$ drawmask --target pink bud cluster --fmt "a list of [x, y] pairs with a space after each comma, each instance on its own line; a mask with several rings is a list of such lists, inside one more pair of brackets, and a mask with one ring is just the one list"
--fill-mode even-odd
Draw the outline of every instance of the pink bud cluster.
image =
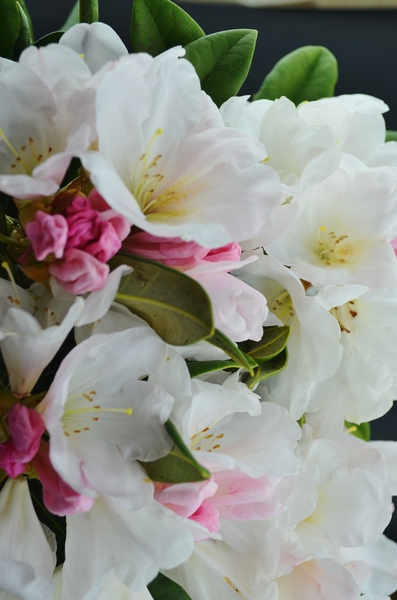
[[40, 261], [46, 260], [50, 262], [49, 271], [63, 289], [74, 294], [82, 294], [102, 289], [106, 282], [109, 271], [107, 263], [120, 249], [122, 240], [127, 236], [130, 230], [130, 225], [126, 219], [113, 211], [100, 196], [97, 191], [93, 189], [88, 198], [77, 195], [62, 213], [53, 215], [38, 211], [35, 215], [35, 219], [27, 224], [25, 228], [30, 240], [36, 259]]

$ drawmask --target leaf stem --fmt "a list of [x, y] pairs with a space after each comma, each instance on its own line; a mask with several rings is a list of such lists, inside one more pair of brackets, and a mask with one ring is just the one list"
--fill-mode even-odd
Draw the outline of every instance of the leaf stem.
[[80, 23], [86, 23], [90, 24], [99, 21], [99, 15], [98, 0], [80, 0], [79, 8], [80, 7], [79, 13], [80, 17], [79, 19]]

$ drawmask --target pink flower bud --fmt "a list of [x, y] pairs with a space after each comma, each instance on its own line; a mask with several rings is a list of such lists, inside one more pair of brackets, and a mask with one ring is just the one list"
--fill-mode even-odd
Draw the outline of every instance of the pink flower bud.
[[15, 404], [7, 414], [7, 418], [10, 435], [9, 439], [0, 444], [0, 467], [7, 472], [10, 477], [16, 477], [25, 471], [25, 465], [32, 460], [39, 448], [41, 437], [45, 430], [44, 424], [40, 416], [34, 409], [28, 408], [20, 404]]
[[109, 271], [109, 266], [104, 264], [88, 253], [78, 249], [69, 249], [65, 251], [63, 259], [50, 264], [49, 269], [50, 274], [54, 276], [58, 284], [67, 291], [77, 295], [95, 291], [102, 289], [105, 285]]
[[68, 235], [68, 226], [65, 218], [61, 215], [50, 215], [38, 210], [35, 216], [35, 220], [27, 223], [25, 227], [26, 232], [31, 242], [35, 256], [38, 261], [44, 260], [49, 254], [53, 253], [57, 259], [62, 258]]
[[150, 259], [159, 261], [166, 265], [176, 267], [184, 270], [191, 269], [208, 261], [212, 263], [223, 261], [238, 261], [241, 253], [241, 249], [238, 243], [231, 243], [223, 247], [214, 249], [205, 248], [193, 242], [186, 242], [179, 238], [173, 238], [157, 237], [142, 231], [129, 236], [123, 243], [123, 249], [127, 251]]

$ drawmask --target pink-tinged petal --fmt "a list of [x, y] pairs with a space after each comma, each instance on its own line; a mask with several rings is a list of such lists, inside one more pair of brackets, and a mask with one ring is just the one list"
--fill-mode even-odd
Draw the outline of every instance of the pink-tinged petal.
[[214, 533], [218, 532], [221, 526], [219, 519], [220, 513], [211, 502], [203, 502], [199, 508], [189, 518], [194, 521], [207, 528], [210, 533]]
[[280, 479], [270, 477], [266, 475], [257, 478], [253, 478], [241, 471], [232, 470], [214, 473], [213, 477], [218, 486], [217, 493], [209, 500], [213, 505], [217, 507], [222, 518], [236, 520], [258, 520], [270, 518], [278, 513], [283, 508], [277, 497], [277, 485]]
[[100, 262], [93, 256], [79, 249], [72, 248], [65, 251], [63, 258], [49, 265], [49, 271], [56, 279], [58, 284], [67, 291], [77, 295], [100, 290], [105, 286], [107, 277], [109, 272], [109, 266]]
[[53, 253], [57, 259], [62, 258], [68, 234], [68, 226], [65, 218], [61, 214], [51, 215], [47, 214], [39, 210], [35, 216], [35, 220], [26, 224], [25, 230], [31, 242], [36, 259], [40, 261], [44, 260], [49, 254]]
[[96, 189], [93, 189], [89, 195], [89, 199], [94, 209], [96, 209], [100, 214], [101, 219], [110, 222], [114, 228], [120, 240], [124, 240], [130, 232], [131, 228], [130, 222], [111, 208], [98, 192]]
[[221, 271], [219, 272], [198, 274], [190, 273], [192, 277], [202, 285], [209, 295], [212, 302], [216, 327], [234, 341], [242, 341], [247, 339], [260, 340], [263, 334], [263, 325], [268, 313], [266, 298], [259, 292], [230, 274]]
[[172, 485], [162, 484], [155, 484], [155, 489], [154, 496], [157, 501], [166, 506], [181, 516], [188, 517], [194, 514], [205, 500], [215, 494], [218, 486], [211, 480], [195, 483], [184, 483]]
[[50, 461], [48, 451], [48, 443], [42, 440], [38, 452], [32, 461], [35, 469], [43, 486], [43, 500], [46, 507], [52, 513], [60, 516], [71, 515], [89, 511], [92, 507], [94, 500], [92, 497], [85, 496], [80, 494], [74, 490], [66, 483], [65, 483], [54, 469]]

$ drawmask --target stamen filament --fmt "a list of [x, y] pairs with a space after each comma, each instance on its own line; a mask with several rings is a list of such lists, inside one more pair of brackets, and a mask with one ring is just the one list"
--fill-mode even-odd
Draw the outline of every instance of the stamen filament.
[[18, 291], [13, 274], [8, 263], [4, 260], [1, 264], [2, 268], [6, 271], [9, 277], [14, 293], [16, 301], [16, 304], [21, 305], [21, 302]]
[[21, 164], [24, 168], [26, 172], [30, 174], [30, 170], [26, 162], [25, 162], [5, 135], [2, 129], [0, 129], [0, 137], [6, 145], [7, 147], [14, 156]]
[[129, 415], [133, 414], [133, 409], [130, 407], [125, 409], [119, 408], [105, 408], [99, 407], [97, 408], [93, 407], [86, 408], [72, 409], [68, 409], [64, 411], [64, 416], [66, 415], [84, 413], [104, 412], [117, 413], [123, 413]]

